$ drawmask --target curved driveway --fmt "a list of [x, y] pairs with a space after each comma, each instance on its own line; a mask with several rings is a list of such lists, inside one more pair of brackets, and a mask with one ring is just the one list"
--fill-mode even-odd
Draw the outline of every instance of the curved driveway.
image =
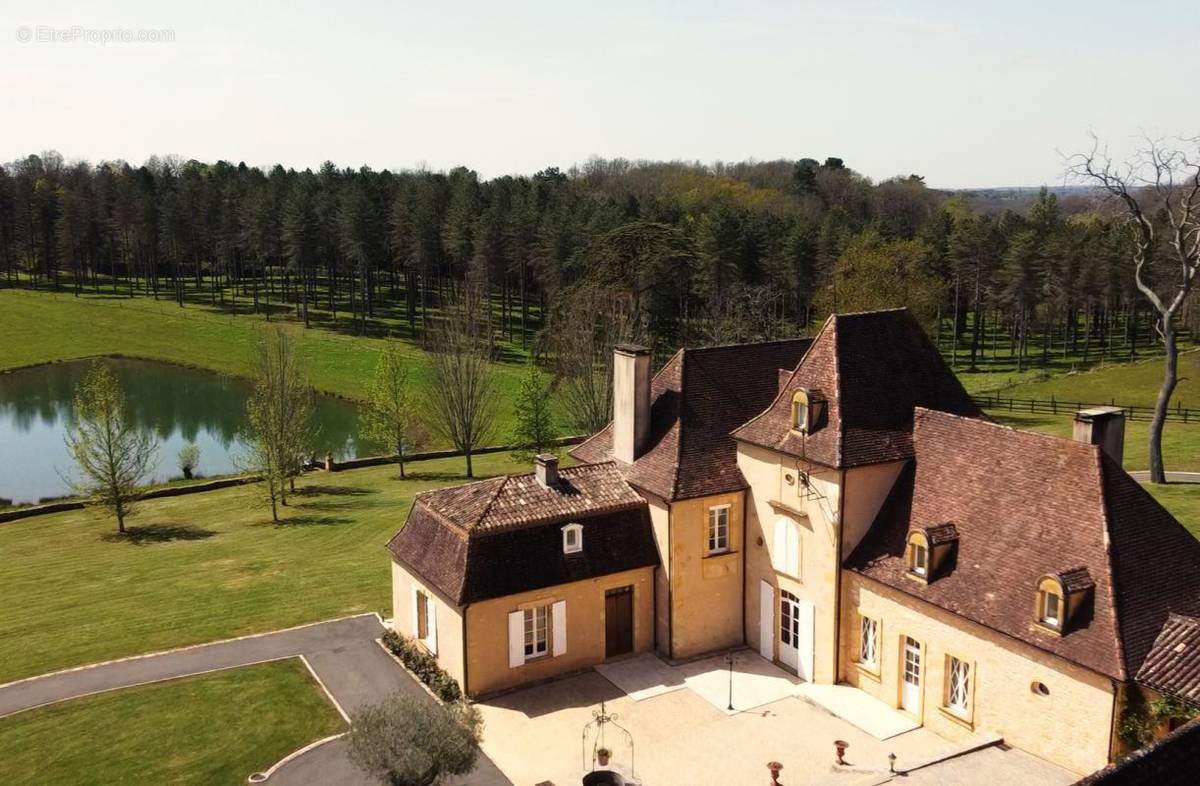
[[[385, 632], [377, 615], [367, 614], [269, 633], [104, 663], [35, 677], [0, 686], [0, 717], [45, 705], [102, 692], [302, 655], [345, 715], [352, 719], [366, 705], [398, 690], [432, 703], [436, 702], [374, 641]], [[345, 740], [339, 739], [313, 749], [285, 764], [271, 776], [269, 784], [327, 784], [331, 786], [370, 786], [374, 782], [347, 760]], [[512, 786], [491, 761], [481, 754], [479, 766], [465, 781], [472, 786]]]

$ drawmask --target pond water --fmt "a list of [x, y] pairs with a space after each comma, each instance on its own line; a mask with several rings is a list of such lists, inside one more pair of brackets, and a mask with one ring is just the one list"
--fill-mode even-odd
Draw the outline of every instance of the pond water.
[[[238, 472], [237, 460], [245, 451], [239, 435], [245, 424], [245, 403], [252, 387], [248, 381], [169, 364], [141, 360], [105, 359], [121, 382], [134, 417], [140, 428], [154, 435], [158, 443], [157, 462], [151, 482], [160, 482], [181, 476], [176, 457], [183, 446], [193, 441], [202, 450], [197, 475], [212, 476]], [[74, 466], [64, 440], [75, 387], [93, 361], [89, 360], [51, 364], [0, 375], [0, 497], [20, 503], [67, 495]], [[318, 456], [328, 452], [341, 459], [356, 456], [361, 448], [357, 433], [357, 407], [349, 401], [318, 395], [316, 403], [316, 423], [319, 428]]]

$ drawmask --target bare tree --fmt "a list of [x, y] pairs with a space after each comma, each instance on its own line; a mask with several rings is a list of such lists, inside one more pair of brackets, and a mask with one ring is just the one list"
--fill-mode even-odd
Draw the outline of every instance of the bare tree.
[[566, 422], [575, 433], [591, 434], [603, 428], [612, 415], [612, 350], [615, 345], [631, 339], [633, 320], [628, 296], [597, 284], [584, 284], [560, 299], [552, 318], [547, 343], [555, 361], [555, 370], [561, 386]]
[[1187, 300], [1200, 268], [1200, 137], [1180, 140], [1177, 145], [1168, 145], [1161, 140], [1147, 138], [1143, 146], [1125, 163], [1113, 162], [1094, 136], [1092, 150], [1071, 158], [1068, 173], [1099, 186], [1122, 204], [1132, 236], [1134, 275], [1137, 288], [1156, 310], [1156, 330], [1165, 348], [1165, 369], [1149, 430], [1150, 480], [1160, 484], [1166, 481], [1162, 452], [1162, 434], [1171, 397], [1178, 383], [1178, 358], [1176, 319]]
[[249, 453], [241, 460], [246, 469], [260, 474], [266, 484], [274, 521], [278, 522], [278, 504], [287, 505], [287, 484], [294, 481], [302, 469], [304, 457], [311, 454], [315, 434], [312, 424], [313, 394], [303, 377], [291, 340], [282, 327], [266, 329], [259, 343], [258, 369], [253, 392], [247, 403], [248, 430], [246, 438]]
[[466, 477], [473, 477], [472, 453], [493, 434], [498, 398], [492, 359], [492, 333], [489, 305], [478, 286], [460, 285], [453, 288], [442, 319], [430, 327], [427, 349], [432, 375], [427, 397], [432, 429], [466, 456]]
[[76, 493], [89, 498], [116, 518], [119, 532], [126, 533], [125, 519], [133, 510], [141, 487], [154, 464], [156, 449], [153, 436], [138, 429], [128, 409], [124, 394], [117, 379], [107, 365], [98, 362], [87, 373], [76, 390], [73, 407], [73, 416], [66, 442], [84, 480], [71, 483]]
[[368, 397], [360, 417], [360, 431], [365, 438], [381, 445], [395, 456], [401, 480], [405, 477], [405, 458], [408, 453], [424, 444], [427, 438], [420, 416], [418, 404], [412, 393], [407, 369], [397, 341], [388, 341], [379, 356], [374, 379], [368, 391]]

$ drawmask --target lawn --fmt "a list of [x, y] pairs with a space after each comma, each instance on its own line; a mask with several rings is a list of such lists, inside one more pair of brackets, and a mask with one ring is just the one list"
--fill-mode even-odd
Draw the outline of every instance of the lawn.
[[[1114, 401], [1123, 405], [1154, 406], [1162, 376], [1163, 360], [1146, 361], [1106, 366], [1085, 372], [1062, 374], [1034, 382], [1027, 382], [1000, 390], [999, 395], [1010, 398], [1067, 401], [1102, 404]], [[1163, 439], [1164, 461], [1168, 470], [1200, 471], [1200, 421], [1194, 423], [1169, 420], [1164, 428]], [[1037, 414], [994, 408], [988, 413], [1001, 422], [1021, 428], [1041, 431], [1069, 438], [1072, 432], [1072, 414], [1068, 411], [1061, 415]], [[1200, 409], [1200, 349], [1181, 354], [1179, 369], [1180, 380], [1172, 399], [1172, 406]], [[1148, 420], [1127, 421], [1124, 466], [1130, 470], [1148, 469]]]
[[1200, 539], [1200, 484], [1144, 484], [1144, 487], [1194, 535]]
[[[252, 376], [260, 331], [267, 323], [263, 316], [222, 311], [193, 303], [182, 309], [169, 300], [88, 294], [78, 298], [69, 293], [0, 288], [0, 352], [0, 370], [96, 355], [120, 354], [195, 366], [235, 376]], [[293, 336], [307, 375], [317, 390], [352, 399], [363, 399], [384, 340], [357, 336], [321, 327], [305, 329], [302, 323], [278, 315], [269, 324], [282, 325]], [[507, 443], [512, 423], [511, 400], [519, 384], [523, 358], [519, 348], [503, 343], [500, 348], [507, 362], [498, 363], [497, 374], [501, 400], [494, 443]], [[403, 352], [411, 362], [411, 379], [417, 387], [427, 386], [430, 376], [429, 365], [421, 350], [411, 341], [402, 340]]]
[[[390, 613], [390, 572], [384, 543], [401, 525], [417, 491], [464, 482], [462, 458], [433, 460], [410, 465], [410, 479], [399, 482], [392, 466], [333, 473], [316, 472], [302, 478], [282, 525], [272, 525], [262, 490], [256, 485], [148, 501], [132, 519], [133, 537], [117, 538], [114, 524], [92, 508], [0, 524], [0, 599], [0, 683], [81, 664], [371, 611]], [[478, 475], [523, 471], [505, 453], [476, 457]]]
[[100, 694], [21, 713], [0, 720], [0, 760], [6, 784], [38, 784], [42, 786], [73, 786], [87, 784], [147, 783], [195, 784], [199, 786], [244, 784], [251, 773], [263, 770], [301, 746], [341, 731], [345, 724], [298, 658]]

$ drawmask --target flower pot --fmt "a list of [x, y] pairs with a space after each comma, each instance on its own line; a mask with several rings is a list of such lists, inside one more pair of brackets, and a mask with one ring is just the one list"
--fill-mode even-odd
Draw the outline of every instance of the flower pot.
[[611, 755], [611, 751], [605, 748], [599, 748], [596, 752], [597, 763], [598, 762], [600, 766], [608, 766]]
[[842, 740], [836, 740], [834, 743], [836, 748], [837, 760], [837, 765], [845, 765], [844, 756], [845, 752], [848, 747], [849, 743]]

